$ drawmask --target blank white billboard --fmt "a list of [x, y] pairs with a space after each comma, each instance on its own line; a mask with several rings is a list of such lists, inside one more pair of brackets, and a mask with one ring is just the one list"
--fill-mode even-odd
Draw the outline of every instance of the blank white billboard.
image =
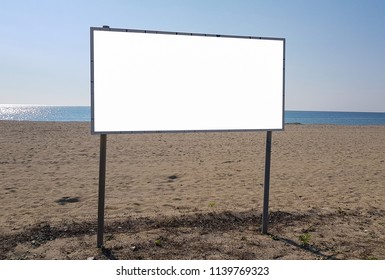
[[92, 134], [152, 132], [253, 130], [282, 130], [284, 126], [284, 81], [285, 39], [275, 38], [243, 37], [215, 35], [176, 33], [136, 30], [91, 28], [91, 82]]

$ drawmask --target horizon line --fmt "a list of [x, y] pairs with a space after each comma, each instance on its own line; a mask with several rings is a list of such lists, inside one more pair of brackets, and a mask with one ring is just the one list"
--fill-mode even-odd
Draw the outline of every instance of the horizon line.
[[[345, 110], [341, 110], [321, 109], [284, 109], [285, 112], [294, 112], [292, 111], [301, 112], [334, 112], [353, 113], [385, 113], [385, 111], [363, 111]], [[36, 106], [45, 107], [87, 107], [91, 108], [91, 105], [70, 105], [44, 104], [34, 104], [14, 103], [0, 103], [0, 107], [9, 106]]]

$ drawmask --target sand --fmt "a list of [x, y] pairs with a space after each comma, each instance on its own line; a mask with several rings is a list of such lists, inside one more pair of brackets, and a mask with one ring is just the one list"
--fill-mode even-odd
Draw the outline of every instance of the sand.
[[285, 131], [273, 132], [271, 176], [269, 235], [260, 234], [263, 194], [265, 132], [111, 135], [107, 136], [107, 175], [106, 180], [105, 249], [96, 249], [96, 240], [99, 146], [99, 136], [90, 134], [90, 123], [65, 123], [0, 121], [0, 259], [267, 259], [385, 259], [385, 126], [286, 125]]

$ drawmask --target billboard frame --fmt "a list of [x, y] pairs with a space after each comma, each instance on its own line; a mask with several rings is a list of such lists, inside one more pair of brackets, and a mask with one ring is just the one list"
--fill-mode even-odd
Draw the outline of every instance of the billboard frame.
[[[236, 132], [259, 131], [266, 131], [265, 165], [264, 174], [264, 183], [263, 206], [262, 221], [261, 230], [262, 234], [268, 234], [269, 212], [270, 169], [271, 163], [272, 131], [283, 131], [285, 125], [284, 121], [285, 111], [285, 76], [286, 42], [285, 38], [247, 36], [225, 35], [194, 33], [146, 30], [115, 28], [111, 28], [107, 25], [102, 27], [90, 27], [90, 53], [91, 95], [91, 134], [95, 134], [100, 135], [100, 149], [99, 172], [98, 207], [97, 242], [97, 248], [103, 248], [104, 244], [104, 220], [105, 198], [106, 165], [107, 151], [107, 134], [129, 134], [152, 133], [185, 133], [208, 132]], [[99, 131], [95, 132], [94, 127], [95, 123], [94, 100], [95, 102], [94, 89], [94, 31], [105, 31], [128, 32], [158, 34], [181, 35], [195, 36], [214, 37], [252, 39], [271, 40], [279, 40], [283, 41], [283, 70], [282, 93], [282, 129], [227, 129], [205, 130], [180, 130], [138, 131]]]
[[[285, 116], [285, 64], [286, 42], [286, 38], [272, 37], [249, 36], [231, 35], [210, 34], [202, 33], [174, 32], [166, 31], [147, 30], [118, 28], [111, 28], [107, 25], [102, 27], [90, 27], [90, 69], [91, 77], [90, 81], [91, 97], [91, 134], [131, 134], [154, 133], [188, 133], [211, 132], [230, 132], [234, 131], [236, 132], [259, 131], [283, 131], [285, 126], [284, 120]], [[283, 45], [282, 78], [282, 89], [281, 128], [265, 129], [252, 128], [250, 129], [198, 129], [190, 130], [192, 129], [164, 130], [146, 130], [124, 131], [95, 131], [95, 90], [94, 86], [95, 80], [94, 73], [95, 75], [94, 60], [94, 31], [116, 32], [131, 33], [154, 34], [192, 36], [204, 37], [223, 38], [248, 39], [259, 40], [282, 41]]]

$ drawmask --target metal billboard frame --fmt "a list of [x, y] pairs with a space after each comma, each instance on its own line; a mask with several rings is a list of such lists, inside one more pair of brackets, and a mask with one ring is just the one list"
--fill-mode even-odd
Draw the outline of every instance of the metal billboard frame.
[[[106, 165], [107, 153], [107, 134], [129, 134], [152, 133], [188, 133], [211, 132], [236, 132], [259, 131], [266, 131], [265, 169], [264, 184], [263, 212], [262, 217], [262, 226], [261, 231], [264, 235], [268, 233], [269, 211], [270, 168], [271, 162], [272, 131], [284, 131], [285, 99], [285, 66], [286, 38], [246, 36], [226, 35], [195, 33], [160, 31], [116, 28], [106, 26], [102, 27], [90, 27], [90, 78], [91, 100], [91, 134], [100, 134], [100, 150], [99, 173], [98, 208], [97, 248], [104, 247], [104, 220], [105, 198]], [[168, 130], [130, 131], [102, 131], [94, 132], [94, 125], [95, 123], [94, 100], [94, 31], [134, 32], [137, 33], [162, 34], [192, 36], [215, 37], [249, 39], [272, 40], [279, 40], [283, 42], [283, 58], [282, 107], [282, 129], [232, 129], [198, 130]]]
[[[285, 91], [284, 87], [285, 81], [285, 39], [283, 38], [268, 37], [246, 36], [228, 35], [210, 34], [197, 33], [175, 32], [133, 29], [113, 28], [105, 26], [103, 27], [90, 27], [90, 41], [91, 48], [90, 52], [91, 56], [91, 82], [90, 86], [91, 90], [91, 134], [125, 134], [148, 133], [176, 133], [180, 132], [184, 133], [195, 132], [218, 132], [241, 131], [239, 132], [248, 131], [264, 131], [268, 130], [275, 131], [279, 131], [284, 130], [284, 123]], [[106, 131], [99, 130], [95, 131], [95, 88], [94, 77], [95, 73], [94, 68], [94, 32], [97, 31], [127, 33], [152, 34], [183, 36], [190, 37], [225, 38], [230, 38], [247, 40], [274, 41], [281, 41], [283, 46], [282, 77], [282, 89], [281, 102], [282, 106], [280, 111], [281, 117], [279, 129], [270, 127], [269, 129], [263, 128], [252, 128], [230, 129], [198, 129], [183, 129], [171, 130], [167, 129], [155, 130], [151, 129], [130, 131], [124, 130], [115, 131], [105, 130]]]

